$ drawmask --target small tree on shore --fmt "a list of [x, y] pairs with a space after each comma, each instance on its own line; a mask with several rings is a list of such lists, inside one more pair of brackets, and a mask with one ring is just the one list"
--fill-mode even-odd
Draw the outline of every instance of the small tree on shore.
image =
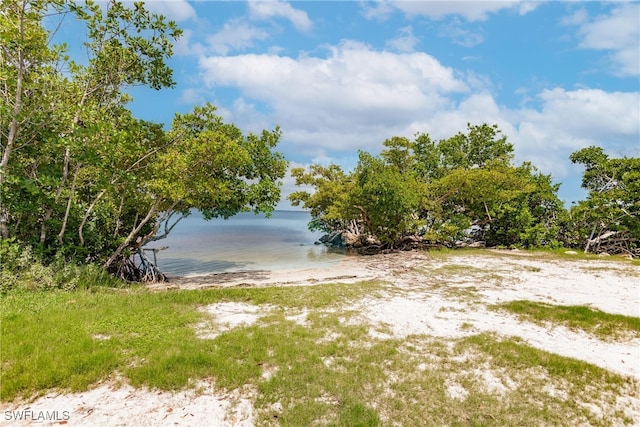
[[583, 165], [585, 169], [582, 181], [582, 187], [589, 191], [586, 199], [575, 204], [570, 211], [570, 219], [567, 226], [573, 239], [570, 244], [581, 247], [587, 252], [625, 253], [640, 257], [640, 158], [611, 158], [599, 147], [592, 146], [574, 152], [570, 157], [572, 162]]

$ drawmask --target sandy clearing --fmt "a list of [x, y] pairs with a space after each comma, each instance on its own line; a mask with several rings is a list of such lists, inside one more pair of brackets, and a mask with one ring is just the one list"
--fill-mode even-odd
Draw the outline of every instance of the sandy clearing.
[[177, 392], [165, 392], [156, 390], [136, 389], [116, 379], [111, 379], [86, 392], [65, 394], [49, 393], [31, 403], [17, 403], [12, 405], [2, 404], [2, 424], [14, 426], [57, 425], [104, 427], [129, 426], [151, 427], [160, 426], [229, 426], [246, 427], [254, 425], [252, 402], [249, 396], [253, 393], [236, 391], [228, 393], [216, 389], [212, 381], [200, 381], [193, 389]]
[[[250, 287], [313, 285], [333, 282], [352, 283], [364, 280], [383, 280], [390, 284], [388, 296], [376, 298], [368, 297], [349, 309], [359, 311], [356, 321], [371, 324], [371, 334], [380, 339], [404, 337], [414, 334], [424, 334], [436, 337], [457, 338], [486, 331], [506, 336], [516, 336], [538, 348], [591, 363], [620, 374], [640, 379], [640, 339], [606, 343], [588, 334], [557, 326], [543, 327], [520, 321], [508, 314], [487, 310], [487, 304], [517, 300], [528, 300], [567, 305], [585, 305], [612, 313], [640, 316], [640, 268], [631, 264], [592, 260], [575, 260], [561, 261], [528, 256], [524, 253], [508, 252], [497, 256], [491, 253], [467, 255], [463, 253], [434, 258], [422, 251], [366, 257], [348, 257], [335, 267], [319, 269], [243, 272], [184, 278], [167, 283], [149, 286], [154, 290], [173, 288], [189, 289], [246, 286]], [[118, 380], [110, 380], [85, 393], [65, 394], [50, 393], [30, 403], [1, 404], [3, 423], [7, 423], [8, 411], [32, 411], [31, 417], [55, 415], [57, 420], [40, 422], [39, 425], [59, 425], [116, 426], [120, 425], [241, 426], [253, 425], [252, 390], [227, 392], [217, 389], [211, 380], [198, 383], [195, 391], [165, 392], [143, 389], [136, 390]], [[202, 338], [212, 338], [228, 329], [251, 324], [270, 311], [273, 307], [224, 302], [203, 308], [212, 316], [212, 321], [199, 326]], [[459, 396], [460, 392], [453, 383], [448, 386], [451, 395]], [[455, 290], [473, 290], [472, 297], [466, 298]], [[640, 403], [635, 396], [630, 406], [638, 409]], [[10, 421], [10, 425], [32, 425], [32, 423]], [[295, 318], [303, 325], [306, 312]], [[55, 408], [57, 414], [49, 414]]]

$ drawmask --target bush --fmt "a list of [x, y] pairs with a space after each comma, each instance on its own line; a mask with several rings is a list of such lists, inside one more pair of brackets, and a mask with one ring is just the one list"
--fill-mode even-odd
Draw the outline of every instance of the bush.
[[0, 244], [0, 292], [5, 293], [13, 289], [32, 290], [43, 290], [60, 289], [64, 290], [89, 289], [96, 286], [109, 287], [121, 287], [124, 282], [112, 277], [100, 266], [93, 264], [79, 265], [66, 261], [61, 255], [56, 255], [51, 263], [46, 264], [35, 254], [31, 246], [21, 244], [13, 239], [4, 239]]

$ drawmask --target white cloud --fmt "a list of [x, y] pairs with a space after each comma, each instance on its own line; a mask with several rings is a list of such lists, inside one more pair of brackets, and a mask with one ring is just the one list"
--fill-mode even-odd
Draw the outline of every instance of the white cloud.
[[196, 13], [193, 7], [185, 0], [147, 0], [144, 5], [152, 12], [164, 15], [169, 19], [179, 22], [196, 18]]
[[287, 2], [275, 0], [253, 0], [248, 3], [250, 16], [259, 19], [268, 19], [274, 17], [282, 17], [289, 20], [298, 31], [308, 31], [312, 29], [313, 25], [306, 12], [293, 7]]
[[190, 105], [203, 105], [206, 101], [205, 97], [200, 89], [192, 88], [188, 88], [183, 90], [179, 98], [179, 102], [183, 104]]
[[387, 19], [396, 9], [391, 5], [389, 1], [385, 0], [377, 0], [373, 6], [371, 3], [366, 1], [361, 1], [360, 6], [364, 17], [369, 20], [374, 19], [379, 21], [383, 21]]
[[[201, 80], [210, 87], [236, 87], [241, 94], [231, 109], [234, 122], [244, 129], [271, 128], [278, 122], [284, 131], [281, 149], [287, 153], [295, 153], [296, 158], [332, 159], [348, 170], [356, 164], [356, 150], [361, 149], [376, 153], [382, 148], [381, 142], [394, 135], [412, 137], [418, 132], [427, 132], [435, 139], [446, 138], [466, 129], [467, 124], [496, 123], [515, 146], [517, 162], [531, 161], [543, 171], [562, 181], [576, 170], [568, 158], [571, 152], [589, 145], [599, 145], [613, 153], [637, 154], [640, 137], [640, 94], [636, 92], [607, 92], [597, 89], [586, 88], [571, 90], [552, 88], [528, 95], [533, 101], [522, 107], [509, 108], [497, 103], [491, 92], [492, 84], [486, 77], [472, 73], [463, 74], [444, 66], [431, 56], [421, 52], [401, 53], [375, 50], [363, 44], [351, 41], [344, 41], [336, 46], [330, 46], [325, 57], [307, 55], [294, 58], [269, 54], [256, 55], [216, 56], [200, 59]], [[575, 194], [580, 190], [577, 180], [569, 193]]]
[[[189, 53], [202, 55], [207, 51], [222, 55], [226, 55], [232, 52], [246, 50], [254, 47], [256, 42], [269, 39], [271, 34], [265, 29], [257, 26], [242, 18], [233, 18], [226, 22], [221, 29], [206, 38], [208, 45], [207, 49], [197, 44], [190, 46], [190, 40], [193, 34], [187, 34], [187, 40], [180, 43], [178, 51], [182, 54]], [[289, 3], [278, 1], [253, 0], [248, 3], [250, 17], [256, 19], [267, 19], [273, 17], [283, 17], [291, 21], [298, 30], [305, 31], [312, 29], [312, 23], [305, 12], [294, 8]], [[270, 48], [272, 52], [279, 50], [278, 46], [274, 46]]]
[[533, 2], [524, 0], [522, 1], [486, 1], [482, 0], [458, 1], [439, 1], [401, 0], [390, 3], [395, 7], [401, 10], [406, 14], [410, 16], [420, 15], [427, 16], [433, 19], [440, 19], [449, 15], [455, 15], [464, 17], [467, 21], [483, 21], [487, 19], [489, 14], [497, 12], [504, 9], [510, 9], [517, 10], [522, 15], [530, 12], [536, 8], [537, 4]]
[[394, 38], [386, 42], [386, 46], [390, 48], [400, 52], [411, 52], [415, 50], [415, 47], [419, 40], [418, 38], [414, 36], [412, 26], [406, 26], [398, 30], [398, 35]]
[[640, 94], [636, 92], [607, 92], [596, 89], [581, 89], [572, 91], [556, 88], [543, 91], [537, 95], [542, 105], [537, 109], [524, 109], [514, 112], [512, 119], [518, 127], [519, 150], [523, 157], [532, 160], [535, 164], [559, 177], [565, 176], [571, 167], [568, 157], [571, 152], [590, 145], [597, 145], [614, 152], [631, 154], [638, 147], [640, 139], [640, 124], [637, 119], [640, 115]]
[[472, 47], [484, 42], [484, 37], [480, 32], [467, 29], [459, 19], [455, 18], [450, 23], [444, 24], [439, 28], [439, 35], [450, 39], [454, 43], [464, 47]]
[[436, 112], [412, 123], [408, 129], [409, 132], [403, 135], [409, 137], [418, 132], [428, 133], [435, 140], [447, 138], [466, 130], [467, 124], [478, 125], [484, 123], [493, 124], [497, 124], [502, 131], [507, 135], [512, 136], [514, 128], [510, 123], [503, 109], [495, 101], [492, 95], [486, 91], [481, 91], [472, 94], [447, 108]]
[[233, 101], [228, 117], [224, 118], [234, 123], [240, 122], [245, 123], [243, 127], [243, 131], [248, 132], [252, 132], [257, 134], [261, 133], [263, 129], [269, 129], [275, 127], [271, 125], [269, 118], [264, 113], [260, 112], [255, 103], [243, 98], [238, 98]]
[[613, 135], [637, 135], [640, 124], [637, 119], [640, 115], [640, 98], [638, 93], [626, 92], [607, 92], [597, 89], [582, 89], [571, 91], [566, 91], [560, 88], [546, 90], [540, 93], [539, 97], [543, 102], [543, 110], [548, 120], [553, 119], [557, 126], [561, 126], [572, 134], [585, 136], [585, 138], [598, 139]]
[[368, 2], [360, 2], [364, 18], [385, 21], [395, 10], [400, 10], [410, 17], [417, 16], [426, 16], [432, 19], [441, 19], [447, 16], [460, 16], [469, 21], [485, 21], [491, 13], [496, 13], [504, 9], [511, 9], [522, 15], [529, 13], [537, 8], [542, 1], [518, 0], [509, 1], [505, 0], [490, 1], [482, 0], [460, 0], [438, 1], [414, 0], [377, 0], [373, 6]]
[[188, 56], [193, 55], [198, 56], [203, 54], [206, 52], [207, 48], [200, 43], [193, 40], [194, 32], [190, 29], [184, 29], [182, 35], [174, 44], [174, 54], [177, 56]]
[[612, 63], [613, 73], [620, 76], [635, 76], [640, 75], [640, 3], [629, 3], [613, 8], [609, 14], [599, 16], [590, 21], [583, 10], [563, 21], [568, 24], [579, 25], [579, 36], [581, 40], [579, 46], [586, 49], [605, 50], [610, 51], [610, 59]]
[[582, 25], [588, 21], [588, 12], [582, 8], [565, 17], [559, 22], [564, 25]]
[[[556, 180], [563, 181], [572, 173], [579, 173], [569, 160], [569, 155], [576, 150], [592, 145], [601, 146], [614, 155], [637, 155], [640, 148], [640, 123], [637, 119], [640, 115], [640, 92], [607, 92], [597, 89], [581, 89], [569, 91], [561, 88], [542, 90], [536, 97], [539, 104], [536, 108], [509, 109], [496, 103], [490, 92], [475, 92], [452, 107], [412, 123], [403, 135], [411, 136], [417, 132], [427, 132], [435, 139], [446, 138], [466, 129], [466, 124], [496, 124], [514, 145], [517, 162], [530, 161], [544, 173], [551, 173]], [[580, 191], [578, 181], [564, 185], [570, 189], [564, 194], [575, 195]]]
[[[399, 54], [373, 50], [363, 44], [346, 41], [338, 46], [329, 48], [329, 55], [325, 58], [306, 56], [292, 58], [273, 55], [242, 55], [230, 57], [210, 57], [201, 59], [202, 78], [209, 86], [230, 86], [239, 88], [244, 97], [257, 100], [268, 105], [271, 113], [286, 130], [287, 138], [296, 140], [300, 147], [323, 146], [338, 150], [349, 151], [354, 147], [375, 145], [416, 118], [432, 114], [451, 103], [447, 95], [466, 91], [468, 87], [454, 76], [453, 70], [443, 66], [431, 56], [423, 53], [407, 53]], [[369, 140], [363, 136], [373, 133], [385, 136]]]
[[542, 1], [542, 0], [537, 1], [539, 2], [529, 1], [522, 1], [518, 4], [517, 9], [518, 7], [518, 12], [521, 16], [529, 13], [535, 10], [539, 5]]
[[216, 33], [208, 37], [207, 40], [213, 52], [220, 54], [225, 55], [234, 50], [242, 50], [253, 47], [256, 40], [265, 40], [270, 36], [265, 30], [251, 26], [246, 22], [241, 19], [232, 19], [224, 25], [222, 29]]

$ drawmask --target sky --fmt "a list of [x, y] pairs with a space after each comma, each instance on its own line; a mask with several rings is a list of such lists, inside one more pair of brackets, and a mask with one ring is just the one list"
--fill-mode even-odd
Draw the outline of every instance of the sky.
[[[206, 102], [216, 105], [221, 116], [244, 131], [256, 133], [279, 125], [284, 133], [278, 148], [294, 167], [335, 163], [349, 171], [356, 165], [358, 149], [378, 154], [385, 139], [395, 136], [414, 137], [416, 133], [428, 133], [434, 141], [450, 137], [472, 125], [497, 124], [515, 148], [515, 163], [529, 161], [562, 185], [558, 194], [568, 204], [587, 195], [580, 187], [582, 169], [568, 160], [570, 153], [591, 145], [602, 146], [612, 157], [640, 157], [640, 2], [546, 1], [222, 1], [151, 0], [146, 7], [176, 21], [185, 32], [174, 48], [174, 57], [169, 60], [177, 85], [170, 90], [133, 89], [132, 111], [140, 118], [169, 124], [176, 112], [185, 113]], [[289, 175], [283, 185], [284, 196], [296, 189]]]

